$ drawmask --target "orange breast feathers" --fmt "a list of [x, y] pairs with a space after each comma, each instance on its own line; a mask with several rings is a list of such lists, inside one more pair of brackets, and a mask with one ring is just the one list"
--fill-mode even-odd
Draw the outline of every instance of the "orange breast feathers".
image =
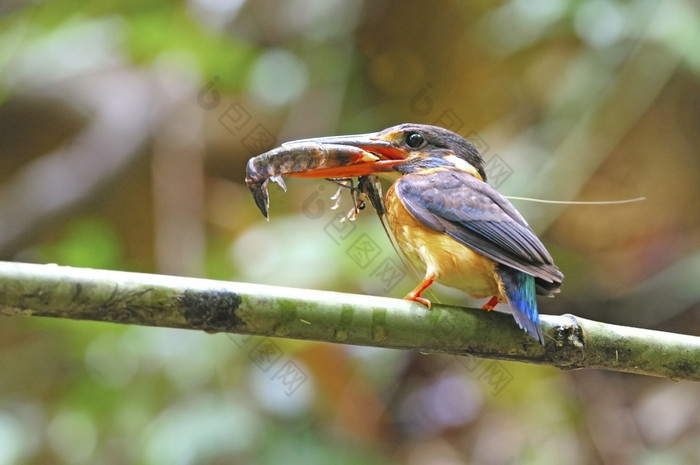
[[439, 283], [462, 290], [474, 298], [482, 298], [496, 296], [505, 300], [502, 282], [495, 272], [495, 262], [453, 239], [442, 232], [434, 230], [417, 221], [404, 206], [392, 185], [386, 194], [385, 201], [387, 221], [398, 245], [413, 267], [426, 276], [433, 274]]

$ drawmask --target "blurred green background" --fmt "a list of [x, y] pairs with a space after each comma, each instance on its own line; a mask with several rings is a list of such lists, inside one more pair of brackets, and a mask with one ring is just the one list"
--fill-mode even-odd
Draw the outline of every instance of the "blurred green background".
[[[513, 201], [546, 243], [566, 277], [560, 297], [541, 302], [541, 313], [570, 313], [607, 322], [700, 335], [700, 6], [691, 0], [593, 1], [403, 2], [347, 0], [128, 2], [58, 0], [33, 3], [17, 0], [0, 5], [0, 259], [171, 274], [399, 297], [412, 288], [416, 278], [408, 272], [384, 280], [377, 266], [398, 261], [375, 216], [367, 210], [353, 223], [338, 223], [330, 198], [336, 188], [326, 182], [289, 180], [287, 193], [271, 186], [271, 222], [264, 222], [242, 180], [247, 159], [289, 139], [374, 131], [406, 121], [443, 125], [471, 139], [483, 152], [491, 182], [504, 194], [559, 200], [605, 200], [646, 197], [644, 202], [610, 206], [566, 206]], [[327, 344], [69, 321], [2, 318], [0, 326], [0, 464], [327, 464], [529, 464], [683, 464], [700, 462], [700, 385], [599, 371], [567, 372], [521, 364]], [[435, 286], [435, 300], [480, 306], [457, 292]], [[375, 242], [373, 259], [359, 260], [352, 246], [367, 236]]]

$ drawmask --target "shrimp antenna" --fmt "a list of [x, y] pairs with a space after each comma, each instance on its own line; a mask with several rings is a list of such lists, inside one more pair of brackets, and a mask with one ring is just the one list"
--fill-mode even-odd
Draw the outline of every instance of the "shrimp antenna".
[[539, 203], [551, 204], [574, 205], [615, 205], [633, 203], [646, 200], [646, 197], [640, 197], [628, 199], [601, 201], [564, 201], [540, 199], [514, 196], [504, 196], [511, 200], [516, 200], [529, 201]]

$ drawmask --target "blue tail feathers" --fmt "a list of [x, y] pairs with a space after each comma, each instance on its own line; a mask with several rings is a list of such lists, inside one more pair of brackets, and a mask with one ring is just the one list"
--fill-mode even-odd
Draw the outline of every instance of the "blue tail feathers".
[[544, 346], [544, 340], [542, 330], [541, 330], [535, 297], [536, 293], [535, 278], [530, 275], [503, 265], [499, 264], [496, 271], [503, 282], [506, 296], [514, 317], [520, 328], [538, 340]]

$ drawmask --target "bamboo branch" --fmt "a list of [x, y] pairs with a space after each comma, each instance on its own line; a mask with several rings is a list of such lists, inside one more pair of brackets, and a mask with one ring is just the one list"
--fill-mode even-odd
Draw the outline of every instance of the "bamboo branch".
[[700, 381], [700, 337], [696, 337], [607, 324], [568, 315], [540, 317], [547, 346], [543, 347], [518, 328], [509, 314], [435, 304], [430, 312], [419, 304], [397, 299], [158, 275], [42, 265], [0, 262], [0, 314], [51, 317], [257, 335], [475, 356], [550, 365], [564, 369], [595, 368], [682, 379]]

